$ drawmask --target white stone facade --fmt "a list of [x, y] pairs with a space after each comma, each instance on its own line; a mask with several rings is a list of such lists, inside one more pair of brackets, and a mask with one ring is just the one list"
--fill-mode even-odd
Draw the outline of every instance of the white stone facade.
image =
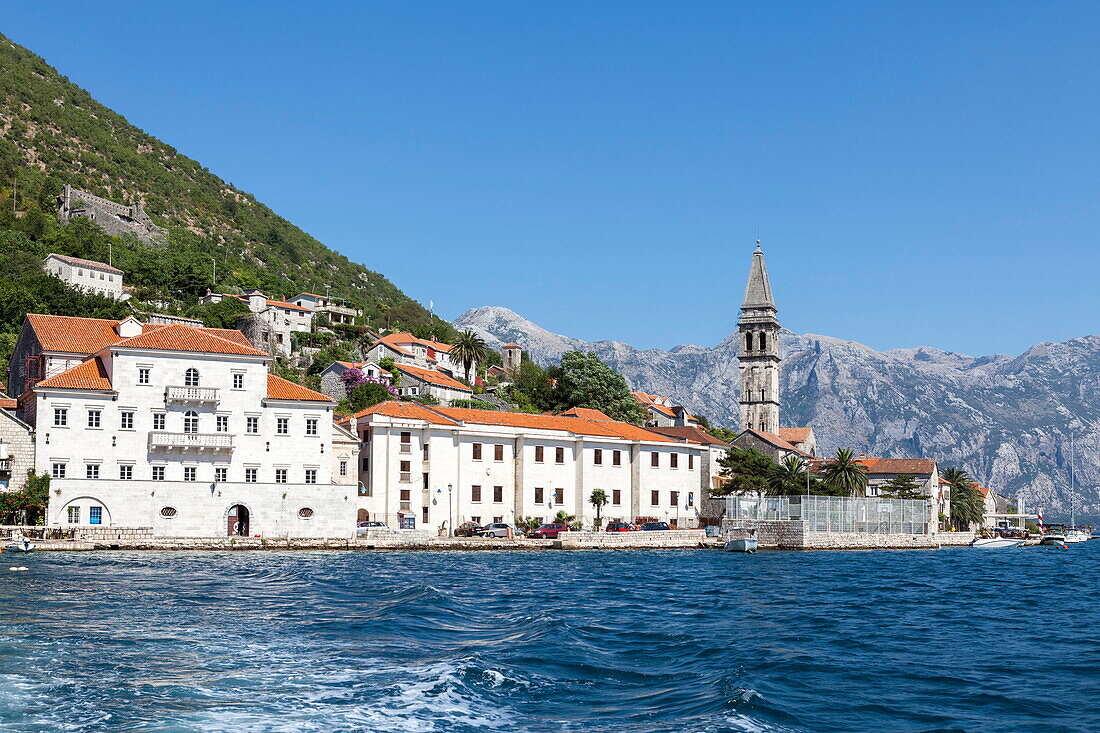
[[47, 272], [59, 278], [69, 286], [87, 293], [97, 294], [118, 300], [124, 299], [123, 281], [124, 275], [123, 271], [104, 263], [65, 256], [57, 254], [51, 254], [46, 257], [44, 267]]

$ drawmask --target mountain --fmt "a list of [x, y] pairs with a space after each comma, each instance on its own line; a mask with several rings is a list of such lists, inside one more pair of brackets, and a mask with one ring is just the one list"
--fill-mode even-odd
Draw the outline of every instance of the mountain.
[[[1003, 355], [975, 357], [924, 347], [879, 352], [856, 342], [784, 331], [781, 336], [782, 425], [812, 425], [825, 452], [847, 446], [872, 455], [936, 458], [942, 465], [962, 466], [985, 485], [1027, 500], [1025, 505], [1067, 511], [1073, 501], [1079, 514], [1100, 514], [1100, 431], [1100, 336], [1088, 336], [1061, 343], [1039, 343], [1016, 358]], [[548, 365], [569, 349], [592, 351], [624, 376], [634, 388], [666, 394], [714, 422], [736, 428], [738, 388], [736, 332], [714, 347], [678, 346], [668, 350], [639, 350], [617, 341], [586, 342], [550, 332], [501, 306], [470, 309], [455, 321], [455, 327], [474, 330], [495, 347], [510, 340], [523, 345], [535, 362]], [[1077, 489], [1072, 496], [1069, 490], [1071, 434], [1075, 436]]]
[[[79, 237], [66, 254], [106, 261], [109, 256], [127, 273], [127, 282], [170, 300], [174, 293], [193, 303], [193, 295], [211, 286], [219, 289], [258, 287], [273, 295], [291, 295], [301, 290], [318, 290], [349, 299], [364, 308], [371, 324], [409, 326], [430, 321], [428, 313], [382, 276], [334, 252], [243, 191], [208, 171], [204, 166], [134, 126], [65, 78], [38, 56], [0, 35], [0, 230], [19, 230], [32, 240], [62, 249], [67, 242], [56, 234], [56, 199], [65, 183], [122, 204], [142, 203], [155, 224], [169, 229], [168, 245], [157, 249], [134, 242], [112, 242], [114, 252], [108, 253], [107, 238]], [[218, 280], [211, 282], [216, 258]], [[18, 218], [11, 214], [14, 208], [24, 213]]]

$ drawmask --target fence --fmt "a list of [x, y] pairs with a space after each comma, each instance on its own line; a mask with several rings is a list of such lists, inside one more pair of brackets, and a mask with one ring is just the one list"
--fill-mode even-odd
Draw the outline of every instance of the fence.
[[893, 534], [928, 534], [930, 525], [930, 504], [926, 501], [871, 497], [861, 498], [807, 495], [787, 497], [726, 497], [726, 519], [739, 520], [804, 520], [806, 531]]

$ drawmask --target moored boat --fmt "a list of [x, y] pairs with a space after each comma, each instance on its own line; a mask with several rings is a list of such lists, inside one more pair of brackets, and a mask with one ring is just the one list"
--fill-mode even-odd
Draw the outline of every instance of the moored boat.
[[747, 537], [728, 540], [723, 548], [727, 551], [734, 552], [755, 553], [758, 549], [758, 540], [754, 537]]
[[979, 537], [974, 539], [968, 546], [972, 547], [986, 549], [998, 549], [1019, 547], [1026, 541], [1022, 538], [1004, 537], [996, 536], [994, 537]]
[[1039, 544], [1043, 546], [1060, 546], [1064, 547], [1066, 543], [1066, 539], [1063, 534], [1055, 533], [1051, 533], [1049, 534], [1044, 534], [1040, 540]]
[[1066, 528], [1065, 535], [1065, 541], [1068, 543], [1079, 543], [1088, 541], [1091, 537], [1091, 527], [1087, 531], [1084, 527], [1073, 526]]
[[5, 545], [3, 549], [10, 552], [29, 552], [34, 550], [34, 545], [26, 539], [20, 539], [22, 540], [17, 540]]

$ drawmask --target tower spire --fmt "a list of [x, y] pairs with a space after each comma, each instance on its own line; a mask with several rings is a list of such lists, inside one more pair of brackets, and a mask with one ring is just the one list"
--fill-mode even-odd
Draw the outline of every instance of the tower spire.
[[758, 238], [756, 245], [746, 287], [742, 310], [746, 308], [770, 308], [775, 309], [775, 305], [768, 276], [764, 255]]

